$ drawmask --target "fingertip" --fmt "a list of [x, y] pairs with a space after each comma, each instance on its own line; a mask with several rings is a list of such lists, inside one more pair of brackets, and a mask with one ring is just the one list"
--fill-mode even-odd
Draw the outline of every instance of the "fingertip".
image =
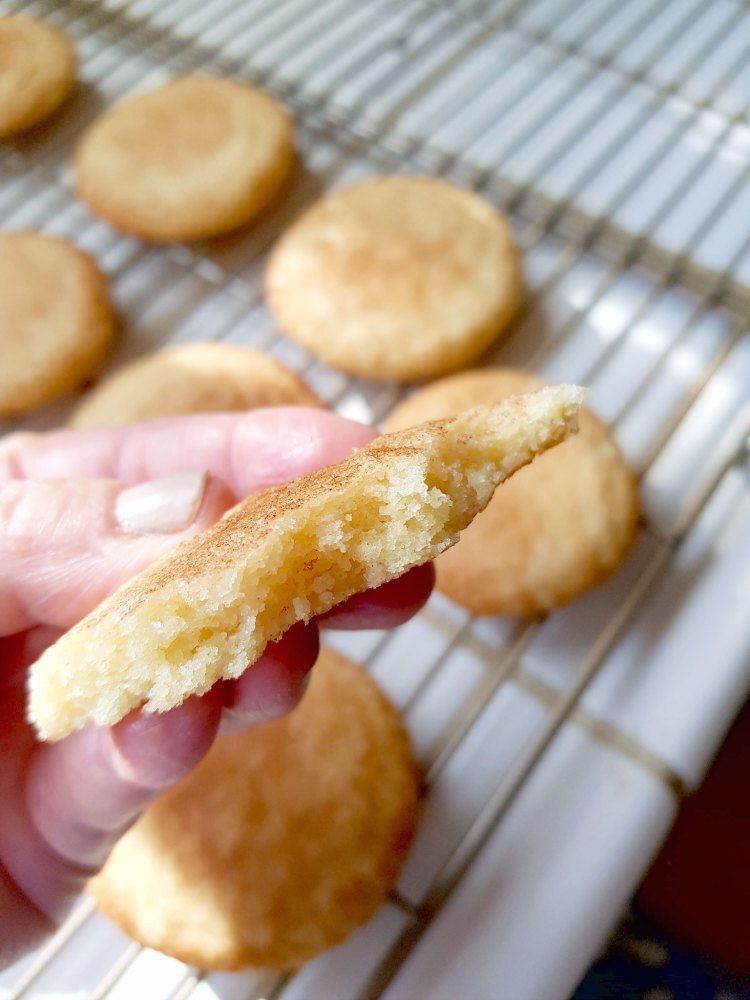
[[221, 732], [234, 732], [284, 716], [294, 709], [303, 695], [309, 679], [309, 674], [319, 654], [319, 633], [315, 623], [298, 623], [290, 628], [277, 642], [270, 643], [259, 659], [247, 669], [243, 675], [227, 687], [225, 694], [225, 705], [221, 727]]
[[405, 574], [378, 587], [355, 595], [319, 618], [320, 626], [340, 630], [375, 629], [387, 629], [396, 627], [411, 619], [425, 604], [433, 591], [435, 580], [435, 571], [432, 563], [427, 563], [410, 570]]
[[215, 686], [206, 695], [190, 697], [180, 705], [164, 713], [152, 713], [134, 712], [113, 727], [108, 734], [114, 768], [121, 779], [145, 790], [157, 791], [168, 787], [196, 766], [209, 749], [217, 733], [221, 714], [221, 691]]
[[[206, 696], [189, 698], [181, 705], [163, 714], [132, 713], [111, 729], [92, 727], [75, 733], [60, 742], [38, 746], [31, 761], [26, 788], [26, 801], [34, 828], [58, 858], [67, 861], [58, 874], [71, 874], [76, 885], [83, 876], [79, 866], [101, 866], [114, 842], [157, 795], [196, 766], [209, 749], [217, 733], [221, 712], [220, 691], [216, 685]], [[53, 871], [39, 870], [33, 877], [42, 885], [58, 877]], [[58, 890], [42, 893], [52, 897]]]
[[253, 410], [252, 418], [237, 422], [232, 434], [229, 482], [237, 485], [242, 495], [265, 488], [345, 459], [377, 436], [377, 431], [370, 426], [355, 422], [327, 410], [288, 406]]

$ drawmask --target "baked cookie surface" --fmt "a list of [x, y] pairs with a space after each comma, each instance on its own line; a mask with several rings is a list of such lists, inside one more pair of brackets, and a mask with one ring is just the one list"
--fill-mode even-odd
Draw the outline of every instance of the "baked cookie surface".
[[[438, 588], [475, 614], [536, 615], [566, 603], [615, 572], [635, 536], [639, 515], [636, 484], [606, 426], [585, 407], [579, 413], [579, 433], [552, 451], [541, 456], [498, 489], [485, 511], [465, 530], [459, 543], [436, 560]], [[497, 403], [518, 393], [535, 391], [544, 384], [534, 374], [518, 369], [490, 368], [460, 373], [418, 390], [390, 414], [386, 429], [393, 430], [455, 414], [469, 405]]]
[[199, 533], [127, 583], [44, 652], [29, 672], [29, 716], [43, 739], [58, 739], [85, 724], [111, 725], [136, 707], [159, 712], [181, 703], [190, 694], [206, 692], [217, 679], [240, 676], [268, 645], [297, 621], [307, 621], [357, 593], [391, 580], [446, 549], [489, 500], [496, 485], [539, 453], [563, 440], [575, 427], [583, 390], [559, 385], [491, 407], [481, 407], [458, 416], [378, 438], [343, 461], [248, 497], [205, 532]]
[[295, 159], [291, 119], [281, 105], [257, 89], [229, 80], [205, 76], [184, 77], [117, 105], [95, 122], [84, 136], [76, 155], [76, 181], [78, 192], [94, 214], [99, 215], [119, 229], [154, 242], [187, 241], [211, 237], [240, 227], [265, 209], [277, 195], [292, 167]]
[[468, 192], [433, 178], [389, 175], [337, 191], [314, 204], [281, 237], [271, 255], [266, 275], [266, 290], [270, 306], [283, 332], [331, 365], [355, 375], [371, 378], [420, 379], [450, 370], [473, 360], [494, 341], [516, 310], [520, 300], [520, 272], [509, 226], [490, 205]]
[[363, 670], [335, 652], [323, 648], [301, 703], [290, 715], [239, 734], [221, 736], [198, 768], [159, 798], [120, 841], [90, 889], [101, 909], [131, 936], [144, 944], [206, 969], [235, 969], [250, 965], [274, 969], [294, 968], [344, 938], [371, 917], [392, 888], [412, 838], [417, 818], [420, 781], [406, 733], [398, 713]]
[[185, 344], [169, 347], [124, 366], [106, 378], [83, 398], [68, 423], [79, 429], [118, 426], [145, 420], [196, 413], [240, 411], [275, 405], [321, 406], [321, 401], [299, 377], [273, 358], [251, 349], [217, 342]]
[[9, 417], [25, 413], [79, 386], [98, 366], [110, 345], [115, 331], [115, 320], [110, 306], [106, 280], [90, 257], [64, 240], [33, 232], [20, 231], [0, 233], [0, 416]]
[[23, 131], [39, 123], [53, 113], [63, 102], [71, 91], [75, 82], [77, 61], [74, 48], [67, 35], [51, 24], [24, 16], [0, 17], [0, 138]]

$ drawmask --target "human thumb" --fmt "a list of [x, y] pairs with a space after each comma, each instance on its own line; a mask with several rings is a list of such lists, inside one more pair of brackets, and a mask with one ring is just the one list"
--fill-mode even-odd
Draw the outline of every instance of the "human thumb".
[[235, 501], [226, 484], [205, 472], [195, 471], [125, 487], [113, 480], [76, 479], [64, 480], [16, 480], [0, 484], [0, 636], [43, 624], [67, 630], [117, 587], [189, 535], [211, 524]]

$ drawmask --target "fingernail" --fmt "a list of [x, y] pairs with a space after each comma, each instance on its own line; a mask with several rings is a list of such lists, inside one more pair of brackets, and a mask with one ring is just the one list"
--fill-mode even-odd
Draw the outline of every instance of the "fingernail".
[[115, 519], [121, 531], [127, 534], [168, 534], [184, 530], [192, 524], [197, 514], [206, 489], [208, 474], [204, 471], [180, 474], [142, 483], [124, 490], [118, 495], [114, 510]]

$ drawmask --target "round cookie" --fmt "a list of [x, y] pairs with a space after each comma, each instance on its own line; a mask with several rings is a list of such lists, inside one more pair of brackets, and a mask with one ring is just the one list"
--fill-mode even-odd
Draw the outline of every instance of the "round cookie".
[[59, 107], [72, 90], [76, 74], [76, 56], [72, 44], [66, 35], [51, 24], [23, 16], [0, 17], [0, 138], [28, 129], [49, 116]]
[[0, 417], [15, 416], [33, 409], [78, 386], [97, 369], [113, 338], [116, 323], [109, 304], [106, 280], [91, 258], [64, 240], [32, 232], [0, 232]]
[[[636, 534], [639, 516], [636, 479], [626, 466], [606, 426], [585, 407], [579, 412], [579, 433], [536, 459], [500, 486], [484, 512], [462, 533], [460, 542], [436, 560], [438, 588], [474, 614], [535, 616], [568, 602], [585, 590], [600, 583], [617, 569]], [[388, 431], [457, 413], [468, 406], [492, 403], [539, 388], [543, 383], [531, 373], [513, 368], [471, 370], [436, 382], [416, 392], [393, 411], [387, 422]]]
[[270, 97], [249, 86], [224, 79], [198, 76], [182, 78], [118, 105], [94, 123], [83, 138], [76, 157], [76, 178], [78, 193], [92, 211], [121, 230], [155, 242], [188, 241], [214, 236], [238, 228], [262, 211], [276, 196], [294, 164], [292, 122], [283, 108]]
[[116, 371], [87, 395], [77, 408], [68, 425], [78, 428], [112, 427], [156, 418], [198, 413], [240, 411], [269, 406], [284, 405], [323, 406], [322, 402], [299, 377], [273, 358], [251, 349], [224, 343], [207, 342], [178, 345], [138, 359]]
[[420, 379], [470, 363], [494, 341], [518, 307], [521, 287], [518, 262], [509, 226], [491, 206], [474, 195], [437, 179], [409, 176], [379, 177], [331, 194], [313, 205], [281, 238], [272, 253], [266, 275], [267, 298], [282, 331], [323, 360], [354, 375], [372, 378]]
[[302, 702], [291, 715], [242, 733], [220, 737], [200, 766], [156, 801], [117, 845], [101, 873], [89, 885], [101, 909], [137, 941], [202, 968], [230, 970], [250, 965], [279, 969], [296, 967], [344, 938], [371, 917], [392, 888], [412, 838], [417, 818], [420, 782], [408, 739], [398, 713], [364, 671], [335, 652], [323, 649]]

